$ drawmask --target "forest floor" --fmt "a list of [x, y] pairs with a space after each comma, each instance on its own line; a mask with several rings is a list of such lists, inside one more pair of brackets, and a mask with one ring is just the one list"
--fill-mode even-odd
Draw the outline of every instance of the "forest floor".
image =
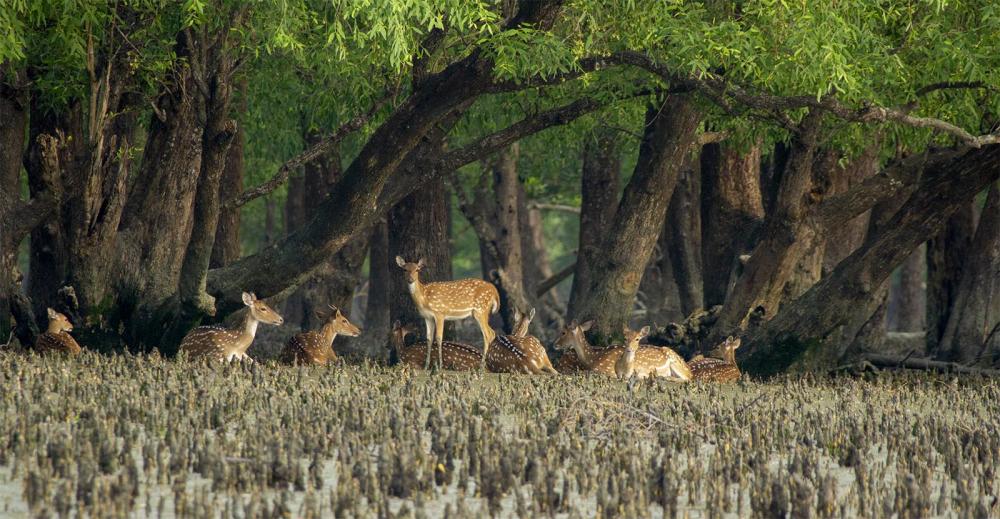
[[47, 358], [1, 353], [0, 362], [0, 517], [71, 515], [157, 517], [485, 516], [628, 517], [746, 517], [750, 516], [839, 517], [987, 517], [999, 514], [1000, 380], [889, 373], [833, 378], [799, 376], [724, 385], [678, 384], [661, 381], [628, 382], [591, 376], [538, 376], [455, 373], [433, 374], [370, 365], [291, 368], [264, 363], [211, 366], [143, 356], [104, 356], [86, 353], [77, 359]]

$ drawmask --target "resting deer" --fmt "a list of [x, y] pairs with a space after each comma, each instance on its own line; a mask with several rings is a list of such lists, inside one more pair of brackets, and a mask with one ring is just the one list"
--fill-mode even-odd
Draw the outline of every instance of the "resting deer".
[[486, 359], [486, 366], [489, 371], [503, 373], [517, 373], [540, 374], [545, 372], [555, 374], [559, 374], [552, 365], [544, 347], [535, 337], [527, 334], [530, 323], [536, 313], [533, 308], [526, 316], [515, 310], [515, 318], [514, 335], [497, 335], [488, 351]]
[[44, 354], [56, 352], [67, 353], [74, 356], [80, 354], [82, 350], [79, 344], [67, 333], [73, 330], [73, 326], [65, 315], [58, 312], [49, 307], [47, 310], [49, 321], [46, 332], [39, 335], [36, 340], [35, 347], [36, 352]]
[[[401, 363], [419, 369], [424, 367], [428, 349], [426, 341], [420, 341], [409, 346], [405, 345], [405, 337], [414, 330], [396, 321], [393, 326], [391, 342]], [[442, 345], [443, 359], [443, 369], [462, 371], [477, 370], [481, 365], [482, 357], [479, 350], [469, 345], [445, 340]]]
[[182, 341], [180, 351], [185, 353], [191, 358], [213, 358], [223, 361], [230, 361], [234, 359], [249, 359], [246, 353], [254, 338], [259, 323], [278, 325], [283, 324], [283, 318], [263, 301], [256, 298], [255, 294], [243, 292], [242, 297], [244, 303], [249, 309], [240, 328], [231, 329], [219, 326], [204, 326], [196, 328], [187, 334]]
[[[441, 366], [444, 324], [446, 320], [460, 320], [471, 316], [478, 322], [484, 343], [482, 355], [484, 361], [491, 343], [496, 335], [488, 323], [489, 316], [499, 310], [499, 295], [496, 288], [490, 283], [479, 279], [468, 279], [442, 282], [422, 283], [419, 278], [419, 272], [425, 265], [423, 259], [419, 259], [416, 263], [408, 262], [398, 255], [395, 262], [404, 270], [411, 295], [420, 315], [425, 319], [427, 341], [438, 346], [438, 361]], [[430, 369], [431, 352], [428, 348], [425, 369]]]
[[646, 337], [650, 330], [648, 325], [637, 331], [632, 331], [627, 327], [623, 328], [626, 344], [624, 351], [619, 357], [615, 365], [615, 372], [621, 378], [625, 379], [634, 375], [640, 378], [655, 376], [670, 378], [674, 380], [685, 381], [691, 380], [693, 374], [681, 356], [669, 348], [661, 347], [640, 347], [639, 341]]
[[332, 346], [334, 341], [339, 333], [351, 337], [356, 337], [362, 332], [359, 328], [351, 323], [341, 312], [337, 307], [329, 304], [330, 312], [327, 317], [316, 311], [317, 317], [326, 321], [319, 331], [309, 331], [297, 334], [288, 340], [281, 354], [280, 359], [283, 363], [292, 364], [301, 364], [324, 365], [332, 361], [336, 361], [337, 357]]
[[696, 356], [688, 363], [694, 379], [719, 382], [729, 382], [737, 380], [742, 376], [735, 360], [735, 350], [741, 346], [741, 339], [730, 336], [710, 353], [711, 357]]
[[556, 350], [565, 351], [563, 358], [567, 357], [571, 348], [580, 371], [591, 371], [615, 377], [615, 363], [625, 348], [617, 347], [605, 349], [598, 349], [591, 346], [585, 336], [585, 332], [591, 329], [593, 321], [588, 321], [581, 324], [574, 320], [567, 324], [554, 344]]

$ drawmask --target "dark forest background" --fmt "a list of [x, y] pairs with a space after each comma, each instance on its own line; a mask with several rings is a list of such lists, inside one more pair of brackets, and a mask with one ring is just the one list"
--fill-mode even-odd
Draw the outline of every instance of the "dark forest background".
[[842, 3], [820, 7], [780, 2], [427, 1], [353, 2], [294, 0], [260, 2], [123, 0], [51, 2], [43, 0], [0, 7], [0, 181], [0, 336], [31, 344], [50, 306], [71, 315], [80, 342], [91, 349], [174, 352], [183, 334], [196, 325], [232, 318], [246, 289], [277, 305], [291, 329], [317, 327], [313, 309], [335, 303], [366, 329], [362, 337], [337, 347], [382, 357], [392, 320], [417, 321], [394, 256], [426, 259], [425, 281], [479, 276], [496, 282], [505, 306], [494, 327], [510, 328], [514, 308], [539, 310], [531, 332], [548, 340], [570, 319], [595, 319], [594, 343], [617, 341], [623, 325], [656, 324], [650, 340], [692, 353], [732, 334], [743, 336], [740, 360], [756, 373], [831, 367], [862, 358], [882, 362], [948, 362], [981, 368], [1000, 365], [1000, 135], [1000, 9], [992, 2]]

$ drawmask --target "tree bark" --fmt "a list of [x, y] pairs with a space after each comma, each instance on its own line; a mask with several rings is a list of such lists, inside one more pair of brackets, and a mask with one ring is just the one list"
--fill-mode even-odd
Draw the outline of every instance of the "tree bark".
[[955, 304], [963, 266], [967, 259], [972, 238], [975, 230], [973, 201], [970, 200], [949, 219], [942, 231], [931, 238], [927, 243], [927, 279], [926, 302], [927, 313], [926, 322], [927, 330], [926, 334], [927, 352], [931, 357], [946, 357], [946, 352], [940, 349], [940, 343], [944, 335], [944, 331]]
[[579, 307], [580, 320], [595, 319], [591, 332], [598, 344], [606, 343], [612, 334], [620, 334], [623, 327], [629, 322], [642, 275], [664, 223], [664, 216], [685, 160], [696, 140], [696, 130], [702, 115], [685, 96], [669, 96], [661, 107], [650, 107], [647, 111], [645, 130], [634, 172], [625, 190], [612, 223], [604, 236], [599, 257], [594, 258], [593, 272], [601, 274], [593, 277], [586, 297]]
[[411, 194], [393, 208], [388, 216], [389, 250], [389, 294], [390, 320], [414, 326], [416, 330], [424, 330], [424, 320], [418, 313], [410, 295], [403, 272], [396, 266], [395, 259], [397, 255], [414, 262], [422, 258], [426, 264], [419, 275], [422, 283], [452, 280], [451, 253], [449, 230], [449, 197], [443, 180], [437, 180]]
[[899, 332], [919, 332], [924, 330], [927, 312], [926, 307], [926, 290], [925, 283], [926, 261], [926, 252], [922, 245], [903, 264], [899, 270], [899, 277], [897, 282], [890, 287], [889, 300], [890, 316], [889, 321], [891, 330]]
[[[0, 341], [6, 342], [13, 328], [13, 311], [14, 299], [21, 291], [17, 262], [18, 250], [23, 236], [15, 236], [12, 228], [14, 211], [21, 203], [20, 193], [21, 161], [25, 145], [24, 141], [28, 118], [28, 99], [25, 93], [25, 74], [21, 68], [12, 69], [8, 63], [0, 63]], [[13, 81], [7, 83], [8, 74]]]
[[610, 227], [617, 210], [621, 175], [621, 159], [613, 130], [605, 130], [586, 138], [583, 154], [583, 165], [581, 179], [581, 207], [576, 267], [574, 273], [568, 306], [568, 318], [576, 318], [587, 299], [590, 288], [593, 282], [595, 264], [602, 251], [603, 240]]
[[975, 195], [1000, 176], [1000, 145], [991, 145], [962, 153], [956, 158], [928, 169], [915, 192], [884, 226], [881, 232], [840, 264], [829, 277], [824, 278], [801, 297], [789, 305], [770, 321], [747, 336], [743, 346], [745, 360], [741, 365], [749, 371], [761, 374], [779, 373], [796, 363], [806, 367], [827, 366], [842, 355], [842, 346], [828, 344], [834, 331], [846, 321], [854, 309], [868, 302], [890, 274], [930, 235], [940, 232], [950, 217], [970, 202]]
[[[241, 221], [240, 208], [223, 208], [219, 216], [216, 232], [215, 242], [210, 263], [210, 268], [219, 268], [230, 264], [240, 258], [241, 254], [240, 227]], [[222, 200], [229, 200], [242, 192], [244, 183], [244, 155], [245, 138], [243, 128], [239, 126], [231, 143], [219, 187], [219, 195]], [[239, 109], [245, 113], [246, 107], [245, 96]], [[240, 88], [245, 93], [245, 86]]]
[[940, 342], [939, 357], [964, 364], [980, 360], [988, 345], [989, 336], [1000, 321], [1000, 251], [1000, 190], [995, 182], [991, 187], [967, 256], [965, 260], [954, 304], [952, 308]]
[[680, 318], [682, 319], [704, 305], [702, 252], [703, 248], [702, 239], [703, 235], [700, 203], [701, 197], [701, 182], [700, 165], [697, 156], [692, 153], [685, 158], [684, 167], [668, 209], [662, 242], [670, 264], [669, 270], [676, 286], [679, 299]]
[[701, 203], [704, 291], [704, 304], [709, 307], [721, 304], [725, 301], [738, 255], [748, 252], [764, 218], [764, 210], [761, 189], [761, 145], [754, 145], [744, 153], [725, 145], [714, 143], [703, 146], [701, 155], [702, 187]]
[[[515, 326], [515, 311], [527, 312], [533, 305], [534, 297], [527, 294], [524, 282], [524, 261], [519, 202], [521, 188], [518, 176], [517, 163], [519, 155], [519, 146], [515, 144], [498, 154], [492, 168], [493, 190], [492, 217], [488, 219], [494, 229], [496, 253], [498, 257], [485, 261], [484, 265], [496, 262], [498, 280], [495, 280], [501, 299], [501, 308], [500, 313], [506, 329], [512, 331]], [[486, 270], [485, 274], [489, 277], [492, 273]]]
[[[368, 297], [365, 312], [363, 333], [360, 340], [368, 355], [377, 358], [386, 358], [387, 352], [394, 355], [394, 350], [388, 346], [391, 328], [390, 311], [390, 289], [392, 275], [399, 275], [393, 256], [389, 257], [389, 242], [387, 224], [383, 221], [376, 224], [370, 240]], [[395, 364], [399, 359], [389, 358], [390, 365]]]
[[812, 172], [815, 151], [822, 115], [822, 111], [814, 110], [807, 115], [794, 139], [787, 166], [782, 174], [773, 211], [769, 213], [763, 225], [762, 236], [724, 305], [709, 341], [711, 342], [746, 329], [751, 315], [762, 307], [765, 317], [773, 316], [778, 309], [785, 286], [799, 261], [811, 249], [815, 236], [815, 230], [805, 221], [812, 203], [807, 199], [813, 183]]

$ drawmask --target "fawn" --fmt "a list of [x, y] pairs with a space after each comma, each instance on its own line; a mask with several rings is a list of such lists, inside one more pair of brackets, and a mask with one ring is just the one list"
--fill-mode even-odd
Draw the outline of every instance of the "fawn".
[[[408, 346], [404, 343], [406, 336], [414, 331], [411, 327], [402, 325], [397, 319], [393, 326], [391, 343], [395, 350], [401, 364], [408, 365], [417, 369], [425, 368], [425, 360], [429, 350], [427, 341], [419, 341]], [[469, 345], [445, 340], [441, 345], [443, 357], [442, 367], [449, 370], [466, 371], [480, 369], [482, 358], [479, 350]]]
[[646, 326], [638, 331], [632, 331], [626, 326], [623, 331], [626, 343], [624, 351], [619, 357], [615, 364], [615, 372], [621, 378], [625, 379], [634, 375], [640, 378], [654, 376], [665, 377], [673, 380], [684, 381], [691, 380], [692, 376], [691, 370], [680, 355], [669, 348], [661, 347], [640, 347], [639, 342], [649, 334], [650, 327]]
[[358, 337], [362, 331], [354, 325], [341, 313], [340, 309], [329, 304], [330, 314], [326, 316], [317, 311], [316, 316], [326, 321], [319, 331], [308, 331], [297, 334], [288, 340], [280, 356], [281, 362], [288, 364], [300, 364], [323, 365], [337, 360], [337, 356], [333, 349], [333, 342], [339, 333], [351, 337]]
[[255, 294], [243, 292], [242, 296], [243, 302], [249, 309], [240, 328], [231, 329], [219, 326], [205, 326], [197, 327], [186, 335], [182, 341], [180, 351], [186, 353], [191, 358], [212, 358], [222, 361], [230, 361], [234, 359], [249, 359], [246, 353], [254, 338], [259, 323], [278, 325], [283, 324], [283, 318], [263, 301], [256, 298]]
[[[495, 286], [488, 282], [478, 279], [469, 279], [440, 282], [422, 283], [419, 278], [419, 272], [426, 265], [421, 258], [415, 263], [406, 261], [398, 255], [396, 261], [398, 266], [404, 270], [410, 293], [421, 317], [425, 320], [426, 336], [432, 347], [435, 342], [438, 346], [438, 361], [441, 366], [444, 324], [445, 320], [459, 320], [472, 316], [478, 323], [484, 342], [482, 356], [484, 369], [486, 355], [490, 345], [496, 335], [488, 323], [489, 316], [499, 310], [499, 294]], [[432, 350], [428, 349], [424, 368], [429, 370]]]
[[[574, 320], [567, 324], [555, 342], [554, 347], [558, 350], [566, 352], [560, 360], [567, 357], [570, 353], [575, 353], [575, 361], [568, 359], [564, 366], [579, 366], [578, 371], [591, 371], [615, 377], [615, 363], [625, 348], [617, 347], [605, 349], [598, 349], [591, 346], [585, 336], [585, 332], [591, 329], [593, 321], [587, 321], [581, 324]], [[566, 351], [572, 349], [572, 352]]]
[[46, 332], [39, 335], [36, 340], [35, 347], [36, 352], [44, 354], [55, 352], [66, 353], [75, 356], [81, 353], [82, 349], [68, 332], [73, 331], [73, 326], [65, 315], [58, 312], [51, 308], [47, 308], [47, 312], [49, 321]]
[[710, 353], [711, 357], [705, 357], [701, 355], [696, 356], [688, 363], [695, 380], [702, 380], [720, 382], [727, 382], [736, 381], [741, 377], [741, 373], [736, 363], [735, 356], [735, 350], [741, 346], [741, 339], [730, 336]]
[[536, 337], [527, 334], [530, 323], [536, 313], [533, 308], [526, 316], [515, 310], [515, 319], [514, 334], [508, 335], [497, 335], [487, 353], [486, 362], [487, 369], [491, 372], [540, 374], [544, 372], [558, 374], [556, 370], [551, 363], [544, 347]]

